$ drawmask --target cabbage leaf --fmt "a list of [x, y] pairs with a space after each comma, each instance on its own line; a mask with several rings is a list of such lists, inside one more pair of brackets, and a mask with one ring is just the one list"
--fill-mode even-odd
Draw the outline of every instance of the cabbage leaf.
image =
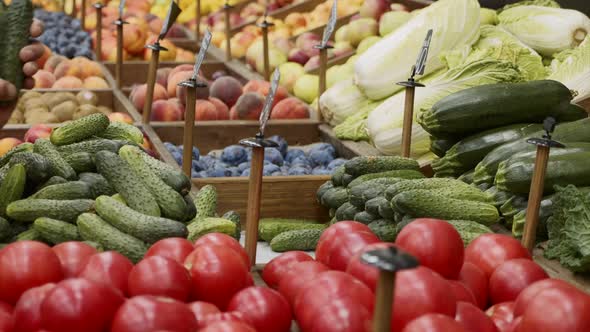
[[321, 114], [330, 125], [335, 126], [343, 122], [350, 116], [356, 113], [371, 102], [354, 83], [352, 79], [348, 79], [337, 83], [327, 90], [322, 94], [319, 102]]
[[498, 12], [502, 12], [503, 11], [514, 7], [523, 6], [540, 6], [556, 8], [561, 8], [561, 6], [554, 0], [524, 0], [511, 4], [509, 4], [498, 10]]
[[371, 102], [356, 113], [348, 117], [345, 121], [334, 127], [334, 132], [335, 136], [339, 139], [345, 140], [362, 141], [369, 141], [370, 138], [367, 132], [366, 125], [366, 120], [368, 116], [381, 102]]
[[573, 99], [574, 103], [590, 98], [590, 36], [588, 36], [580, 46], [572, 50], [567, 50], [557, 54], [551, 64], [551, 73], [547, 79], [559, 81], [578, 94]]

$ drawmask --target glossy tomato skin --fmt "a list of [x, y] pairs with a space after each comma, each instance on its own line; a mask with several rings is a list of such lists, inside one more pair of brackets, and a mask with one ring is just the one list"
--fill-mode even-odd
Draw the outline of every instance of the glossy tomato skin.
[[466, 285], [472, 292], [476, 300], [478, 307], [483, 310], [487, 308], [488, 296], [488, 278], [483, 271], [473, 264], [468, 262], [465, 262], [460, 272], [459, 281]]
[[42, 328], [41, 313], [41, 305], [47, 294], [57, 285], [53, 283], [49, 283], [42, 286], [32, 288], [23, 293], [16, 305], [13, 314], [15, 325], [15, 330], [22, 332], [35, 332]]
[[333, 332], [372, 332], [372, 313], [366, 308], [355, 303], [353, 299], [347, 298], [343, 298], [341, 299], [335, 299], [323, 305], [322, 310], [323, 315], [316, 315], [314, 319], [311, 323], [313, 327], [312, 331]]
[[278, 290], [287, 300], [290, 305], [293, 306], [297, 295], [307, 284], [311, 282], [321, 273], [329, 270], [330, 269], [323, 264], [316, 261], [305, 261], [294, 264], [291, 269], [281, 280], [279, 284]]
[[93, 281], [106, 284], [118, 290], [123, 294], [127, 294], [128, 277], [130, 272], [133, 267], [133, 263], [128, 258], [117, 252], [113, 251], [106, 251], [91, 256], [88, 260], [86, 265], [78, 277]]
[[198, 328], [202, 328], [221, 321], [226, 322], [238, 322], [245, 323], [249, 325], [252, 324], [247, 317], [243, 313], [234, 311], [228, 311], [226, 312], [212, 313], [204, 316], [198, 323]]
[[116, 313], [112, 323], [111, 332], [139, 332], [163, 330], [168, 330], [176, 332], [194, 332], [197, 328], [196, 320], [192, 312], [185, 303], [168, 298], [145, 295], [134, 297], [126, 301], [119, 309]]
[[451, 332], [449, 331], [458, 332], [467, 332], [463, 327], [463, 326], [449, 317], [441, 314], [427, 314], [418, 318], [407, 324], [403, 331], [404, 332]]
[[129, 274], [128, 281], [128, 292], [130, 296], [147, 295], [151, 295], [169, 297], [183, 302], [188, 300], [190, 295], [192, 283], [189, 273], [184, 266], [169, 258], [158, 256], [153, 256], [144, 259], [132, 268]]
[[486, 314], [490, 317], [498, 329], [499, 332], [506, 332], [509, 326], [511, 325], [515, 318], [514, 315], [514, 302], [510, 301], [496, 304], [486, 310]]
[[520, 293], [515, 302], [514, 311], [514, 315], [519, 318], [524, 312], [529, 305], [530, 301], [541, 291], [545, 289], [562, 288], [569, 288], [574, 287], [566, 282], [560, 279], [554, 279], [550, 278], [548, 279], [540, 280], [530, 285]]
[[317, 260], [328, 266], [329, 257], [335, 244], [335, 240], [344, 234], [347, 234], [359, 232], [365, 232], [370, 233], [372, 232], [368, 226], [358, 222], [352, 221], [342, 221], [332, 225], [322, 232], [316, 248], [316, 260]]
[[477, 302], [473, 293], [468, 287], [468, 286], [463, 283], [459, 281], [453, 280], [448, 280], [449, 284], [457, 302], [462, 301], [471, 303], [477, 306]]
[[527, 249], [522, 246], [520, 242], [511, 236], [499, 234], [483, 234], [471, 242], [467, 247], [465, 251], [465, 262], [469, 262], [479, 267], [486, 275], [489, 278], [497, 267], [501, 264], [509, 260], [519, 258], [523, 258], [532, 259]]
[[192, 243], [188, 240], [184, 238], [167, 238], [158, 241], [151, 246], [146, 253], [144, 257], [145, 258], [153, 256], [160, 256], [169, 258], [174, 260], [183, 265], [187, 256], [192, 252], [194, 248]]
[[386, 242], [382, 242], [378, 243], [375, 243], [368, 245], [364, 248], [351, 259], [345, 271], [358, 279], [364, 283], [375, 293], [379, 273], [378, 269], [363, 263], [360, 259], [360, 256], [365, 252], [377, 249], [383, 249], [396, 246], [394, 243]]
[[493, 321], [480, 309], [472, 303], [459, 301], [457, 304], [457, 310], [455, 320], [462, 325], [466, 332], [498, 332], [497, 328]]
[[12, 332], [14, 328], [13, 310], [12, 306], [7, 303], [3, 302], [0, 302], [0, 331], [5, 332]]
[[212, 303], [224, 311], [233, 295], [242, 289], [247, 287], [250, 281], [249, 274], [249, 268], [244, 264], [243, 260], [237, 252], [233, 249], [216, 245], [199, 245], [187, 258], [185, 265], [189, 270], [192, 280], [192, 299]]
[[429, 268], [438, 273], [443, 277], [449, 279], [455, 279], [459, 274], [463, 263], [464, 251], [464, 246], [460, 236], [456, 229], [450, 224], [442, 220], [434, 219], [418, 218], [403, 228], [397, 237], [395, 243], [398, 247], [416, 257], [422, 265]]
[[60, 261], [50, 247], [42, 243], [33, 241], [20, 241], [7, 245], [0, 253], [0, 301], [4, 301], [12, 305], [16, 303], [21, 294], [27, 290], [47, 283], [58, 282], [63, 278], [63, 274]]
[[77, 277], [85, 266], [90, 256], [96, 254], [97, 250], [93, 247], [83, 242], [75, 241], [71, 241], [67, 242], [64, 242], [54, 246], [52, 249], [60, 260], [64, 274], [64, 278], [70, 278]]
[[231, 300], [228, 306], [228, 311], [233, 311], [242, 312], [248, 319], [256, 330], [263, 331], [290, 332], [292, 318], [290, 306], [286, 299], [278, 292], [272, 289], [265, 287], [249, 287], [238, 292]]
[[119, 291], [107, 285], [80, 278], [65, 279], [50, 290], [47, 294], [41, 305], [41, 319], [43, 328], [51, 331], [68, 332], [77, 332], [81, 331], [90, 332], [97, 332], [104, 331], [109, 325], [115, 313], [119, 307], [125, 300]]
[[241, 322], [220, 321], [212, 324], [199, 331], [202, 332], [256, 332], [256, 330], [251, 326], [245, 323]]
[[323, 263], [332, 269], [341, 271], [345, 271], [349, 263], [354, 256], [369, 244], [377, 243], [381, 241], [379, 239], [373, 232], [359, 231], [355, 232], [342, 234], [332, 240], [333, 242], [326, 245], [327, 247], [325, 255], [321, 255], [316, 251], [317, 260]]
[[281, 280], [296, 263], [307, 261], [313, 261], [313, 258], [306, 253], [302, 251], [289, 251], [278, 256], [274, 258], [266, 264], [262, 272], [262, 278], [268, 286], [277, 289]]
[[395, 295], [393, 307], [392, 332], [400, 331], [411, 321], [427, 313], [439, 313], [450, 317], [454, 317], [456, 312], [456, 300], [452, 292], [448, 291], [450, 287], [448, 282], [435, 272], [425, 267], [420, 266], [414, 269], [402, 271], [397, 273], [395, 289]]
[[194, 243], [194, 249], [201, 245], [205, 245], [209, 244], [213, 245], [226, 246], [236, 251], [240, 256], [243, 260], [246, 265], [250, 267], [250, 260], [246, 251], [237, 240], [230, 236], [226, 234], [220, 233], [210, 233], [201, 237]]
[[590, 320], [588, 316], [590, 312], [590, 296], [574, 288], [558, 287], [541, 290], [530, 302], [523, 315], [517, 330], [519, 332], [531, 332], [535, 331], [552, 332], [577, 332], [590, 331]]
[[221, 313], [221, 311], [214, 305], [210, 303], [200, 301], [196, 301], [188, 304], [189, 308], [193, 313], [197, 322], [198, 327], [201, 327], [200, 323], [204, 318], [206, 316], [212, 314]]
[[527, 259], [515, 259], [505, 262], [498, 266], [492, 275], [489, 281], [490, 300], [493, 304], [510, 301], [515, 301], [519, 294], [527, 287], [535, 282], [548, 278], [547, 274], [541, 267], [531, 260]]

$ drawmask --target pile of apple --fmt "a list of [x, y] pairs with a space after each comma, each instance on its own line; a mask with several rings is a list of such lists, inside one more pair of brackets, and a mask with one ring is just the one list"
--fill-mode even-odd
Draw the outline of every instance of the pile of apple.
[[[68, 89], [88, 89], [92, 90], [101, 89], [108, 89], [109, 86], [104, 77], [104, 73], [100, 64], [85, 57], [77, 57], [70, 59], [60, 55], [53, 54], [46, 58], [45, 56], [37, 62], [40, 69], [33, 77], [35, 81], [35, 88]], [[45, 55], [51, 52], [47, 47]]]
[[[256, 80], [249, 81], [244, 85], [234, 77], [227, 76], [223, 73], [215, 73], [210, 81], [200, 76], [200, 81], [208, 83], [208, 87], [198, 89], [195, 116], [196, 121], [233, 120], [258, 120], [271, 85], [266, 81]], [[151, 120], [156, 121], [180, 121], [184, 119], [186, 101], [185, 88], [177, 87], [179, 83], [191, 77], [193, 73], [192, 65], [185, 64], [172, 68], [158, 68], [153, 98]], [[289, 97], [288, 91], [283, 87], [279, 87], [275, 95], [271, 119], [296, 119], [309, 118], [310, 112], [309, 106], [297, 98]], [[142, 113], [145, 103], [147, 84], [133, 86], [129, 98], [138, 111]]]

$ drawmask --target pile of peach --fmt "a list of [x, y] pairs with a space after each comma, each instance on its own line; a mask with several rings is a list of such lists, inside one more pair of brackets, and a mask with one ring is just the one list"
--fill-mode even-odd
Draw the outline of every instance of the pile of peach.
[[106, 89], [110, 87], [105, 80], [102, 68], [99, 63], [88, 59], [84, 57], [77, 57], [72, 59], [68, 59], [63, 56], [54, 54], [49, 57], [41, 68], [33, 77], [35, 81], [35, 88], [70, 89]]

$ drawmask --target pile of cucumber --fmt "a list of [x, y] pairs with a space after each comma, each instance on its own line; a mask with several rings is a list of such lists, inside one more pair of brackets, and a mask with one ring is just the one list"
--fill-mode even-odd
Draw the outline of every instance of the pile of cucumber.
[[492, 198], [479, 189], [456, 179], [438, 178], [427, 178], [421, 173], [417, 162], [407, 158], [379, 156], [381, 157], [357, 157], [344, 164], [334, 175], [331, 180], [322, 185], [316, 194], [320, 203], [330, 209], [333, 222], [352, 220], [367, 224], [382, 241], [393, 241], [401, 229], [415, 218], [429, 217], [447, 220], [455, 226], [466, 244], [478, 235], [492, 231], [486, 227], [498, 221], [499, 215], [497, 208], [491, 204]]
[[54, 129], [49, 139], [37, 139], [34, 144], [26, 143], [17, 146], [0, 158], [0, 243], [24, 240], [35, 240], [53, 244], [69, 241], [87, 241], [100, 249], [118, 251], [135, 262], [140, 260], [150, 245], [161, 239], [171, 237], [187, 237], [192, 240], [210, 232], [220, 231], [240, 239], [239, 214], [230, 211], [222, 218], [216, 217], [217, 199], [215, 188], [207, 185], [195, 194], [191, 194], [191, 181], [177, 168], [166, 164], [148, 155], [139, 145], [143, 140], [143, 135], [139, 129], [131, 125], [112, 122], [104, 114], [93, 114]]

